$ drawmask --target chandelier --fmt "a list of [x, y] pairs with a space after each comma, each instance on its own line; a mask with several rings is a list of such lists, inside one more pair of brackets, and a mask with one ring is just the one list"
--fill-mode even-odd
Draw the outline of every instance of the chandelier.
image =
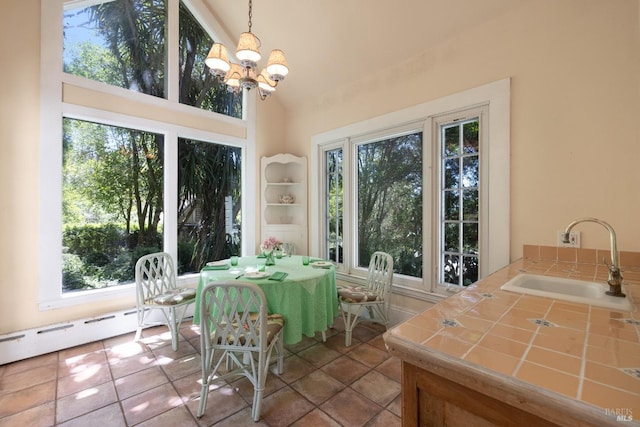
[[266, 67], [257, 74], [257, 62], [262, 58], [259, 49], [261, 44], [259, 39], [251, 32], [252, 26], [252, 0], [249, 0], [248, 31], [241, 34], [237, 47], [235, 56], [239, 60], [240, 64], [230, 62], [226, 47], [220, 43], [213, 43], [205, 62], [213, 74], [225, 82], [229, 91], [238, 93], [243, 89], [249, 90], [257, 88], [261, 99], [264, 100], [274, 92], [278, 83], [284, 79], [289, 70], [283, 51], [279, 49], [272, 50]]

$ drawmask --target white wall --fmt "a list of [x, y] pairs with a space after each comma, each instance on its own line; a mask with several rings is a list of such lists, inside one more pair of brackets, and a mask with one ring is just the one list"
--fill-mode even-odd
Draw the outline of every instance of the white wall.
[[[487, 23], [459, 33], [431, 50], [419, 52], [410, 60], [366, 75], [355, 85], [339, 87], [319, 98], [303, 102], [287, 113], [287, 150], [308, 156], [308, 146], [313, 135], [511, 76], [511, 259], [521, 258], [523, 244], [556, 245], [556, 233], [574, 219], [585, 216], [598, 217], [610, 223], [617, 230], [619, 250], [640, 251], [639, 199], [640, 175], [637, 171], [640, 160], [640, 59], [639, 0], [538, 0], [520, 2], [519, 6]], [[583, 247], [608, 249], [608, 234], [596, 225], [580, 225]]]

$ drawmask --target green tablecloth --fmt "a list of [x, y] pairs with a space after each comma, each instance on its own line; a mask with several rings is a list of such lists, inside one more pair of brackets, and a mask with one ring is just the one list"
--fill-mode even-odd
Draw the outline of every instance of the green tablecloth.
[[269, 312], [282, 314], [285, 318], [284, 339], [284, 344], [294, 344], [302, 340], [302, 335], [313, 337], [317, 331], [326, 331], [328, 327], [332, 325], [338, 313], [338, 305], [336, 288], [335, 271], [334, 267], [326, 268], [318, 268], [302, 265], [302, 256], [284, 257], [276, 260], [276, 265], [266, 267], [266, 272], [272, 274], [278, 272], [289, 273], [283, 282], [266, 279], [259, 279], [235, 278], [241, 274], [256, 270], [264, 265], [266, 259], [253, 256], [239, 258], [238, 266], [233, 266], [225, 270], [204, 268], [200, 274], [194, 318], [194, 323], [199, 325], [200, 295], [205, 283], [216, 281], [243, 280], [257, 284], [265, 292]]

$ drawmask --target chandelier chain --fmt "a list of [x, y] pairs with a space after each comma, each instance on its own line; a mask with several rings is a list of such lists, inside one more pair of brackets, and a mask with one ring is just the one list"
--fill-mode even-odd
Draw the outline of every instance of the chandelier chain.
[[249, 0], [249, 9], [248, 18], [249, 16], [248, 25], [249, 31], [247, 32], [251, 33], [252, 27], [252, 0]]

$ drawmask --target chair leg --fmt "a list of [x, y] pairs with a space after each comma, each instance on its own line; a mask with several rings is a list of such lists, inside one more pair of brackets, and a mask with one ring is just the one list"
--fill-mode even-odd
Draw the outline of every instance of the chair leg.
[[343, 310], [341, 303], [340, 309], [342, 313], [345, 327], [345, 346], [350, 347], [352, 340], [352, 333], [353, 329], [356, 325], [358, 323], [363, 306], [359, 305], [355, 313], [352, 312], [347, 305], [347, 310]]
[[143, 307], [142, 309], [138, 308], [137, 311], [138, 325], [135, 336], [134, 341], [137, 342], [141, 339], [141, 335], [144, 323], [145, 311]]
[[179, 324], [176, 315], [176, 307], [170, 307], [169, 312], [168, 321], [168, 325], [170, 330], [172, 342], [172, 349], [177, 352], [178, 349], [178, 326]]
[[277, 345], [276, 343], [277, 359], [277, 371], [279, 375], [283, 373], [283, 367], [284, 351], [283, 336], [281, 335], [278, 340]]

